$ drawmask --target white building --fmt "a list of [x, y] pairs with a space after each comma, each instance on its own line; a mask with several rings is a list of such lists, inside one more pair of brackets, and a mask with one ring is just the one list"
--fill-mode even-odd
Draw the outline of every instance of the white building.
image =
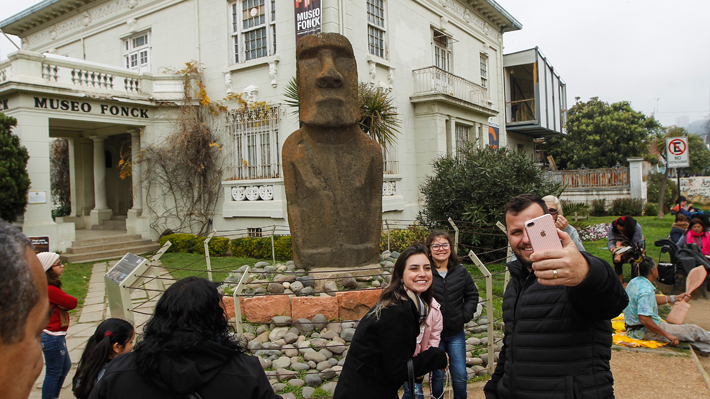
[[[283, 103], [284, 87], [295, 74], [295, 13], [293, 0], [46, 0], [0, 23], [1, 31], [21, 38], [22, 48], [0, 64], [0, 110], [18, 119], [17, 133], [30, 153], [29, 167], [33, 198], [50, 197], [49, 140], [54, 137], [70, 138], [72, 216], [53, 222], [50, 202], [29, 204], [22, 225], [27, 235], [50, 235], [52, 250], [64, 250], [75, 237], [75, 229], [90, 229], [116, 216], [126, 216], [126, 230], [155, 240], [159, 233], [152, 228], [138, 171], [133, 172], [133, 181], [119, 179], [117, 164], [120, 153], [158, 143], [172, 131], [177, 108], [182, 96], [182, 77], [165, 73], [194, 60], [204, 65], [206, 89], [212, 99], [225, 97], [229, 92], [242, 93], [256, 101], [265, 101], [278, 109], [268, 126], [244, 129], [234, 125], [222, 129], [229, 166], [213, 222], [217, 231], [287, 224], [283, 183], [279, 159], [284, 137], [298, 129], [298, 120]], [[431, 162], [442, 153], [454, 154], [464, 142], [475, 141], [480, 145], [510, 146], [533, 154], [532, 137], [524, 132], [506, 132], [506, 95], [502, 49], [504, 32], [521, 29], [521, 24], [493, 0], [322, 0], [322, 31], [342, 33], [351, 41], [355, 52], [360, 81], [390, 89], [402, 121], [397, 144], [386, 152], [383, 194], [383, 218], [413, 221], [420, 209], [419, 186], [431, 171]], [[297, 0], [296, 4], [314, 2], [318, 0]]]

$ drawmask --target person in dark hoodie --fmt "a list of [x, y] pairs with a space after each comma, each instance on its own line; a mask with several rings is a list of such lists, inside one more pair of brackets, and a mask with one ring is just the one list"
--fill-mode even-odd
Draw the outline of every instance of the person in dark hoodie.
[[[644, 249], [644, 238], [641, 226], [637, 222], [632, 216], [622, 216], [612, 222], [609, 228], [607, 246], [613, 257], [614, 268], [621, 282], [624, 283], [623, 270], [623, 263], [631, 259], [628, 254], [622, 253], [616, 253], [622, 248], [628, 246], [634, 246]], [[637, 270], [633, 267], [631, 273], [631, 278], [637, 277]]]
[[675, 221], [672, 226], [671, 230], [669, 234], [669, 239], [677, 244], [684, 235], [688, 229], [689, 224], [688, 219], [685, 215], [678, 213], [675, 217]]
[[90, 399], [146, 398], [181, 399], [213, 398], [229, 396], [231, 392], [241, 398], [265, 399], [280, 398], [273, 391], [258, 359], [248, 355], [243, 347], [230, 335], [225, 311], [221, 303], [221, 297], [213, 283], [197, 277], [188, 277], [178, 281], [168, 288], [158, 302], [153, 315], [146, 325], [141, 341], [135, 346], [133, 352], [116, 357], [108, 366], [102, 379], [97, 383], [89, 396]]

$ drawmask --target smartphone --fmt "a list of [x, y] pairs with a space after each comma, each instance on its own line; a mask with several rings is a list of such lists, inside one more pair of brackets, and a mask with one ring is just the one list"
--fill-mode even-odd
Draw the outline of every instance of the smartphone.
[[533, 252], [538, 252], [544, 250], [563, 249], [562, 243], [557, 233], [557, 229], [553, 217], [549, 214], [545, 214], [545, 215], [526, 221], [524, 225], [533, 249]]

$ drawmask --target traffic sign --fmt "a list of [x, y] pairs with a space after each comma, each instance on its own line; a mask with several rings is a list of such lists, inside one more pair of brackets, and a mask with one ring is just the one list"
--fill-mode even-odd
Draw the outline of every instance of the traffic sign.
[[676, 137], [666, 139], [667, 161], [667, 167], [672, 168], [678, 168], [689, 167], [689, 160], [688, 137]]

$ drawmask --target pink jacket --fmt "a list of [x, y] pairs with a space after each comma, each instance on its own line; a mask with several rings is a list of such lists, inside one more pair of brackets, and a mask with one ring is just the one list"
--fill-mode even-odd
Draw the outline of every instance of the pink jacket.
[[417, 344], [414, 355], [416, 356], [419, 353], [432, 347], [439, 347], [441, 333], [443, 329], [443, 318], [440, 309], [440, 305], [433, 297], [431, 307], [426, 322], [427, 325], [417, 338]]

